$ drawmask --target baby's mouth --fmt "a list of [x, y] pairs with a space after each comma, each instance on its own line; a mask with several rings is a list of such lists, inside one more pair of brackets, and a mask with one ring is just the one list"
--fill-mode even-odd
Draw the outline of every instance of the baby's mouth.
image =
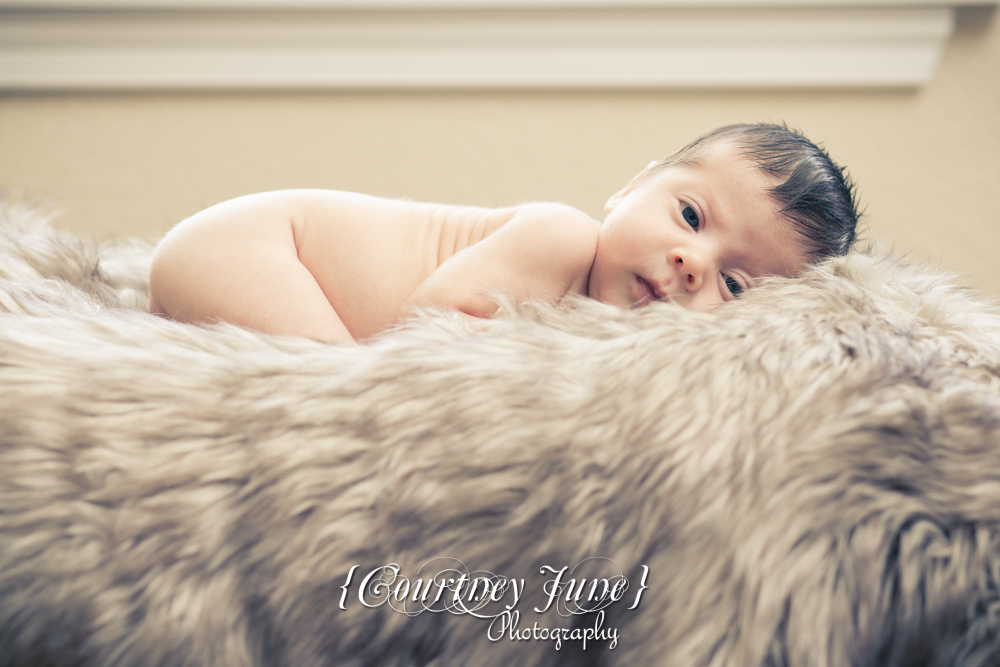
[[642, 295], [637, 305], [646, 305], [653, 301], [662, 301], [662, 297], [659, 296], [655, 287], [648, 281], [641, 276], [636, 276]]

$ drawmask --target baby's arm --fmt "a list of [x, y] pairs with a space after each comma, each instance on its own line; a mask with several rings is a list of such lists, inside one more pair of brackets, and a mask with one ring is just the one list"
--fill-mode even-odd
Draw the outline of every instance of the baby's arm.
[[596, 251], [600, 223], [578, 210], [564, 204], [548, 203], [522, 204], [504, 225], [481, 241], [464, 249], [445, 260], [410, 296], [407, 307], [433, 306], [454, 309], [475, 317], [490, 317], [498, 306], [485, 296], [491, 292], [501, 292], [519, 299], [536, 299], [554, 302], [569, 293], [586, 294], [590, 271]]
[[301, 215], [300, 194], [293, 190], [245, 196], [209, 208], [180, 223], [167, 235], [156, 250], [150, 275], [151, 305], [153, 313], [167, 313], [174, 319], [187, 322], [229, 322], [268, 333], [295, 335], [329, 341], [353, 339], [313, 276], [299, 260], [295, 236], [296, 216]]

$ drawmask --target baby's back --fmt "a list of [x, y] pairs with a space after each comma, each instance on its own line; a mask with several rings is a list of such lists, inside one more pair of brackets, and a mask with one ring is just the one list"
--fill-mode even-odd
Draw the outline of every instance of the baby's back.
[[[273, 333], [313, 333], [316, 338], [332, 338], [324, 333], [334, 323], [323, 319], [320, 300], [326, 300], [353, 339], [366, 338], [392, 325], [405, 311], [407, 299], [447, 258], [491, 235], [511, 218], [516, 209], [483, 209], [389, 200], [355, 193], [321, 190], [288, 190], [251, 195], [224, 202], [188, 218], [168, 233], [156, 252], [151, 277], [152, 309], [182, 321], [200, 322], [225, 320]], [[289, 300], [302, 300], [301, 307], [289, 306]]]
[[307, 212], [298, 231], [299, 260], [308, 268], [355, 338], [364, 338], [383, 330], [397, 319], [407, 299], [441, 263], [459, 251], [477, 243], [496, 231], [513, 215], [514, 209], [492, 209], [452, 206], [383, 199], [355, 193], [314, 191], [307, 196]]

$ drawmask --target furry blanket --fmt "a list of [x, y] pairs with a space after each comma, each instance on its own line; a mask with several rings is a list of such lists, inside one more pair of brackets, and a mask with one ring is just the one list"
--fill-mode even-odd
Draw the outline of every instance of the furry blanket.
[[1000, 662], [1000, 313], [939, 273], [866, 253], [828, 262], [796, 280], [777, 279], [707, 316], [662, 303], [628, 313], [589, 301], [558, 308], [522, 304], [473, 332], [457, 316], [429, 314], [363, 347], [261, 335], [229, 326], [198, 329], [144, 313], [149, 249], [139, 245], [97, 245], [53, 230], [32, 210], [6, 205], [0, 225], [0, 663], [7, 665], [815, 665], [982, 665]]

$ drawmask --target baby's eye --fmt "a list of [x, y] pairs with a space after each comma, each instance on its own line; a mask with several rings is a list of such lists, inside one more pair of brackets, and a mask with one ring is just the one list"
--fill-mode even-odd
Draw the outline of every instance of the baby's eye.
[[682, 215], [684, 219], [693, 229], [697, 230], [700, 224], [697, 213], [691, 206], [685, 206], [682, 210]]
[[729, 291], [734, 298], [738, 298], [742, 293], [743, 289], [739, 283], [733, 278], [729, 276], [724, 276], [725, 283]]

